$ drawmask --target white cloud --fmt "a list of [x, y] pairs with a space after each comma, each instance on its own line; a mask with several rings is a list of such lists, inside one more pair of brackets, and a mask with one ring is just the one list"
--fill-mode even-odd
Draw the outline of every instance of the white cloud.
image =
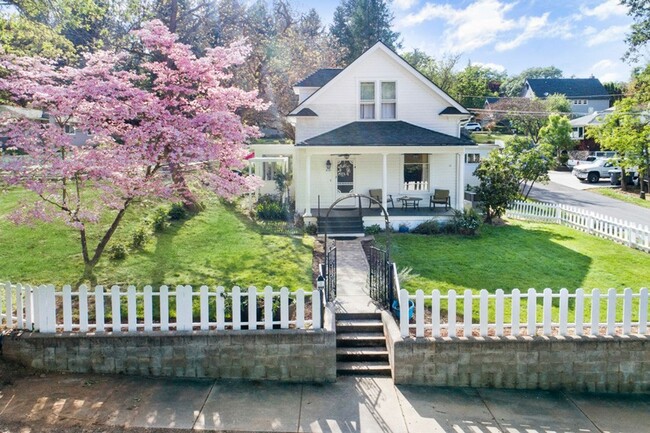
[[[444, 30], [442, 50], [450, 52], [470, 52], [494, 43], [496, 51], [506, 51], [520, 46], [530, 39], [542, 37], [557, 37], [568, 38], [573, 34], [570, 30], [571, 21], [567, 18], [551, 23], [549, 11], [540, 16], [522, 16], [517, 19], [513, 19], [508, 16], [517, 3], [507, 3], [501, 0], [476, 0], [464, 8], [456, 8], [449, 4], [441, 4], [427, 3], [419, 11], [408, 14], [397, 23], [397, 28], [408, 28], [438, 19], [443, 21]], [[513, 35], [515, 31], [519, 33]]]
[[585, 36], [589, 36], [597, 33], [598, 31], [595, 27], [591, 26], [588, 26], [583, 30], [582, 35]]
[[418, 3], [418, 0], [394, 0], [393, 3], [397, 9], [402, 10], [408, 10], [410, 9]]
[[581, 74], [582, 76], [586, 77], [592, 75], [600, 80], [602, 83], [614, 81], [628, 81], [630, 74], [630, 67], [619, 60], [603, 59], [594, 64]]
[[613, 16], [622, 16], [628, 14], [628, 9], [624, 6], [619, 3], [619, 0], [605, 0], [600, 4], [592, 8], [584, 6], [580, 8], [580, 12], [584, 15], [590, 17], [594, 17], [597, 19], [602, 21], [610, 18]]
[[630, 27], [626, 25], [618, 25], [616, 26], [612, 26], [595, 33], [591, 35], [586, 40], [586, 44], [589, 48], [594, 46], [612, 42], [619, 42], [623, 40], [627, 31], [629, 33]]
[[506, 67], [500, 64], [493, 63], [487, 62], [489, 63], [476, 62], [472, 62], [473, 65], [479, 66], [491, 69], [497, 72], [504, 72], [506, 71]]

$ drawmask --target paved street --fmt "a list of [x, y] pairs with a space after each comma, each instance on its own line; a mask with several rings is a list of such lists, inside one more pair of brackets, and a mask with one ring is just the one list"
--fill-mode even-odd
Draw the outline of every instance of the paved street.
[[98, 375], [52, 375], [44, 377], [28, 377], [16, 380], [13, 385], [0, 387], [0, 433], [72, 432], [140, 432], [143, 427], [149, 432], [179, 432], [193, 430], [227, 432], [420, 433], [650, 433], [650, 395], [583, 394], [542, 391], [394, 386], [390, 378], [341, 378], [334, 384], [323, 385], [152, 378]]
[[588, 188], [602, 188], [611, 187], [609, 181], [604, 181], [594, 184], [582, 183], [568, 172], [550, 172], [551, 182], [546, 185], [536, 185], [529, 197], [542, 201], [559, 203], [580, 208], [635, 223], [650, 226], [650, 209], [627, 203], [584, 190]]

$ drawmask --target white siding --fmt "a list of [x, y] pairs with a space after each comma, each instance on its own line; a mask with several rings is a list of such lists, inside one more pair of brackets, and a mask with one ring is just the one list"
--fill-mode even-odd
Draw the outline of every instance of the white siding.
[[[297, 118], [296, 129], [296, 142], [301, 142], [359, 119], [359, 82], [364, 81], [395, 81], [397, 97], [397, 119], [453, 136], [458, 136], [458, 119], [438, 115], [450, 104], [426, 85], [421, 80], [381, 49], [376, 49], [360, 62], [353, 63], [330, 82], [331, 86], [325, 87], [308, 101], [305, 107], [310, 108], [319, 115], [315, 122], [310, 119]], [[377, 88], [377, 103], [380, 97], [379, 88]]]

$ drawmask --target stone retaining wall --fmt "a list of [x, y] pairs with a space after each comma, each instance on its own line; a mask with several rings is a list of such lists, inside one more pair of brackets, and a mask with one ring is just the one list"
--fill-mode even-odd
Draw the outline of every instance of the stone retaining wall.
[[37, 369], [81, 373], [118, 373], [157, 376], [196, 377], [260, 380], [275, 380], [293, 382], [334, 382], [336, 378], [336, 340], [334, 332], [327, 330], [255, 330], [215, 332], [206, 331], [184, 332], [155, 332], [131, 334], [82, 334], [74, 333], [46, 334], [22, 332], [11, 332], [1, 337], [2, 356]]
[[615, 337], [611, 336], [541, 337], [402, 338], [393, 318], [384, 316], [384, 322], [388, 338], [393, 378], [396, 384], [410, 384], [419, 385], [563, 390], [597, 392], [650, 392], [650, 338], [646, 336]]

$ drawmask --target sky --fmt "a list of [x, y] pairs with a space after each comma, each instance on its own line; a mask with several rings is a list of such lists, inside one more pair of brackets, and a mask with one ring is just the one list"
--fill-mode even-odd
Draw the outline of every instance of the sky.
[[[615, 0], [518, 0], [393, 0], [390, 5], [394, 15], [394, 30], [401, 33], [402, 51], [410, 51], [417, 48], [437, 58], [450, 54], [461, 54], [460, 69], [468, 63], [484, 65], [514, 75], [531, 66], [555, 66], [561, 69], [566, 77], [586, 78], [592, 75], [604, 82], [615, 81], [628, 81], [633, 66], [620, 60], [626, 49], [625, 36], [629, 32], [632, 20], [627, 14], [627, 9]], [[315, 7], [325, 25], [331, 24], [334, 11], [339, 4], [339, 0], [295, 0], [294, 5], [298, 11], [304, 12]], [[643, 63], [650, 61], [650, 56], [647, 51]]]

